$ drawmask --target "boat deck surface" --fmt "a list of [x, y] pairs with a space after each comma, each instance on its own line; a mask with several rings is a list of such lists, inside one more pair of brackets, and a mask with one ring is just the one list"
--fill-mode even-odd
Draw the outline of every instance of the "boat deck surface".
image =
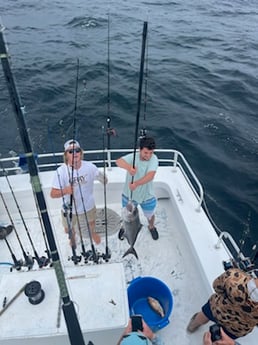
[[[71, 258], [71, 250], [67, 236], [61, 223], [60, 210], [60, 200], [49, 199], [49, 192], [53, 173], [47, 173], [42, 178], [49, 213], [60, 257], [65, 274], [68, 287], [77, 308], [83, 331], [97, 331], [103, 327], [103, 316], [106, 320], [107, 324], [116, 322], [121, 329], [126, 325], [128, 314], [127, 301], [123, 301], [128, 286], [135, 277], [151, 276], [162, 280], [171, 290], [173, 297], [173, 306], [169, 324], [159, 332], [166, 345], [175, 344], [180, 345], [201, 344], [204, 331], [208, 330], [210, 323], [202, 327], [195, 334], [189, 334], [185, 329], [190, 318], [207, 300], [212, 291], [211, 283], [223, 270], [222, 261], [218, 262], [215, 254], [216, 237], [213, 233], [211, 237], [196, 235], [195, 239], [190, 237], [202, 226], [201, 220], [193, 220], [192, 234], [188, 233], [182, 223], [179, 218], [177, 208], [188, 206], [184, 202], [184, 191], [179, 179], [175, 191], [171, 187], [180, 176], [173, 175], [174, 180], [169, 182], [170, 192], [159, 182], [159, 175], [157, 174], [157, 187], [158, 205], [156, 211], [156, 224], [159, 234], [159, 238], [156, 242], [151, 238], [146, 221], [140, 209], [140, 220], [143, 225], [134, 247], [139, 256], [138, 260], [132, 255], [121, 258], [129, 246], [126, 238], [122, 241], [117, 238], [121, 223], [121, 211], [120, 196], [124, 179], [124, 175], [116, 171], [115, 175], [109, 174], [109, 186], [107, 190], [107, 201], [108, 213], [112, 214], [108, 238], [108, 246], [111, 252], [111, 259], [107, 262], [101, 259], [98, 265], [91, 263], [85, 264], [83, 260], [75, 266]], [[52, 328], [56, 328], [56, 312], [51, 324], [43, 322], [39, 312], [31, 314], [33, 309], [24, 304], [22, 310], [18, 309], [18, 301], [12, 304], [0, 318], [0, 339], [5, 336], [9, 337], [12, 328], [6, 328], [10, 316], [15, 315], [16, 328], [20, 323], [23, 327], [20, 332], [26, 332], [23, 319], [32, 320], [38, 325], [41, 321], [41, 331], [37, 334], [51, 334]], [[45, 247], [36, 212], [31, 209], [25, 185], [21, 182], [25, 177], [21, 175], [21, 181], [17, 184], [17, 176], [13, 186], [17, 197], [21, 204], [22, 212], [39, 256], [43, 255]], [[38, 269], [36, 262], [31, 271], [9, 273], [9, 266], [0, 266], [0, 285], [5, 286], [3, 279], [6, 275], [15, 276], [13, 284], [20, 286], [27, 280], [33, 280], [35, 275], [43, 276], [45, 271], [52, 271], [54, 281], [54, 269], [48, 268]], [[117, 285], [120, 292], [115, 296], [114, 301], [119, 300], [122, 306], [119, 312], [121, 314], [118, 320], [111, 302], [106, 307], [101, 305], [101, 295], [105, 296], [105, 291], [111, 291], [111, 284]], [[24, 246], [32, 255], [33, 253], [19, 214], [13, 211], [12, 216], [17, 230]], [[72, 285], [77, 284], [73, 278], [81, 276], [87, 286], [83, 301], [77, 300], [75, 291]], [[96, 190], [96, 204], [99, 214], [104, 214], [103, 189], [98, 183]], [[22, 255], [14, 232], [7, 236], [9, 242], [19, 259]], [[11, 258], [4, 240], [0, 240], [1, 262], [10, 262]], [[255, 345], [255, 331], [252, 334], [240, 340], [242, 344]], [[9, 205], [13, 203], [11, 195], [7, 191], [6, 183], [2, 180], [2, 188], [5, 198]], [[105, 233], [101, 232], [102, 242], [94, 247], [100, 253], [105, 253]], [[83, 240], [86, 250], [91, 249], [87, 233], [83, 233]], [[3, 207], [1, 206], [1, 218], [5, 223], [9, 222]], [[54, 294], [52, 304], [58, 310], [59, 296]], [[59, 331], [65, 331], [63, 315], [61, 313]], [[104, 285], [100, 287], [97, 278], [98, 274], [102, 275], [105, 280]], [[50, 306], [43, 302], [38, 306], [48, 312]], [[77, 236], [77, 253], [81, 252], [80, 236]], [[202, 253], [198, 253], [199, 249], [195, 245], [194, 240], [204, 249]], [[26, 275], [26, 279], [21, 279], [19, 285], [16, 278], [22, 275]], [[83, 318], [87, 310], [90, 310], [91, 317]], [[224, 250], [217, 256], [226, 258]], [[204, 255], [206, 262], [199, 261]], [[2, 292], [0, 296], [0, 301], [5, 297]], [[175, 194], [180, 192], [180, 198], [176, 198]], [[198, 217], [204, 216], [196, 213]], [[13, 291], [18, 291], [16, 286]], [[94, 280], [96, 285], [92, 285]]]

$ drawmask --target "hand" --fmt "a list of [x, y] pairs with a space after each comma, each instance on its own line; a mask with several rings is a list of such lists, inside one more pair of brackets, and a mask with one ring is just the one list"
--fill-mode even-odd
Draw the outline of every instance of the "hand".
[[210, 332], [205, 332], [203, 338], [203, 345], [234, 345], [235, 343], [235, 341], [226, 334], [222, 328], [220, 328], [221, 335], [221, 339], [216, 341], [212, 343], [211, 339], [211, 335]]
[[203, 336], [203, 345], [212, 345], [211, 336], [210, 332], [205, 332]]
[[137, 186], [136, 182], [131, 183], [129, 184], [129, 188], [132, 192], [133, 191], [137, 188]]
[[73, 193], [73, 189], [71, 185], [69, 185], [64, 188], [63, 189], [63, 194], [66, 195], [72, 195]]
[[142, 318], [143, 330], [142, 332], [148, 339], [152, 340], [155, 336], [155, 334], [145, 322]]
[[137, 169], [132, 166], [130, 166], [129, 170], [128, 168], [128, 173], [132, 176], [134, 176], [136, 174], [137, 170]]
[[[139, 332], [144, 334], [148, 339], [152, 340], [154, 338], [155, 334], [145, 322], [142, 318], [143, 329], [142, 333], [140, 330]], [[123, 333], [123, 335], [125, 335], [132, 332], [132, 322], [130, 318], [128, 324]]]

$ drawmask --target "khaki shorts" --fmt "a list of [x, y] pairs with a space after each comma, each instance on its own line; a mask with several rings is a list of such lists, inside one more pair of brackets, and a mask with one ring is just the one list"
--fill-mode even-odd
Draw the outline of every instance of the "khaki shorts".
[[[77, 217], [81, 228], [87, 228], [87, 223], [86, 218], [84, 213], [82, 214], [78, 214], [78, 218], [74, 213], [72, 216], [72, 227], [76, 227], [75, 226], [77, 223]], [[88, 222], [94, 222], [96, 219], [96, 207], [94, 207], [94, 208], [86, 212]], [[65, 216], [63, 211], [61, 211], [61, 213], [62, 223], [65, 228], [68, 228], [67, 218]], [[69, 213], [68, 216], [69, 218]]]

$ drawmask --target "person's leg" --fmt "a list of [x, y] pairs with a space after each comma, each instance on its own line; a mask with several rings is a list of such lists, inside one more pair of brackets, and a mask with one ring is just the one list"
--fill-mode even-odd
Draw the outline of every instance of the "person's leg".
[[148, 226], [149, 230], [153, 229], [154, 227], [155, 219], [155, 215], [153, 214], [150, 219], [146, 219], [148, 220]]
[[151, 235], [154, 240], [156, 240], [160, 237], [159, 236], [158, 232], [155, 226], [155, 214], [154, 214], [157, 203], [157, 201], [155, 197], [152, 198], [141, 203], [141, 207], [146, 218], [147, 218], [148, 224], [148, 228], [150, 231]]
[[209, 323], [209, 318], [201, 311], [193, 315], [187, 327], [187, 331], [191, 333], [195, 332], [200, 326], [206, 324], [208, 321]]
[[193, 315], [187, 327], [187, 331], [192, 333], [196, 331], [200, 326], [208, 322], [209, 321], [217, 322], [213, 315], [211, 310], [209, 301], [207, 301], [207, 303], [202, 306], [201, 311]]
[[87, 216], [89, 224], [91, 234], [93, 241], [97, 244], [99, 244], [101, 242], [101, 238], [99, 234], [95, 232], [96, 216], [96, 207], [93, 208], [93, 209], [87, 212]]

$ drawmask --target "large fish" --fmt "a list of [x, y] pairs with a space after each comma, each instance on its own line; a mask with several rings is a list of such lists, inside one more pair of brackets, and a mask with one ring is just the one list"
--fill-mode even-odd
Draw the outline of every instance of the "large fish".
[[140, 224], [139, 213], [138, 208], [133, 203], [129, 202], [126, 207], [124, 207], [122, 211], [123, 225], [119, 232], [119, 239], [122, 240], [126, 238], [130, 246], [128, 250], [124, 253], [123, 257], [124, 257], [129, 254], [133, 254], [138, 260], [138, 256], [137, 253], [134, 248], [134, 245], [136, 241], [139, 232], [142, 226], [141, 222]]

